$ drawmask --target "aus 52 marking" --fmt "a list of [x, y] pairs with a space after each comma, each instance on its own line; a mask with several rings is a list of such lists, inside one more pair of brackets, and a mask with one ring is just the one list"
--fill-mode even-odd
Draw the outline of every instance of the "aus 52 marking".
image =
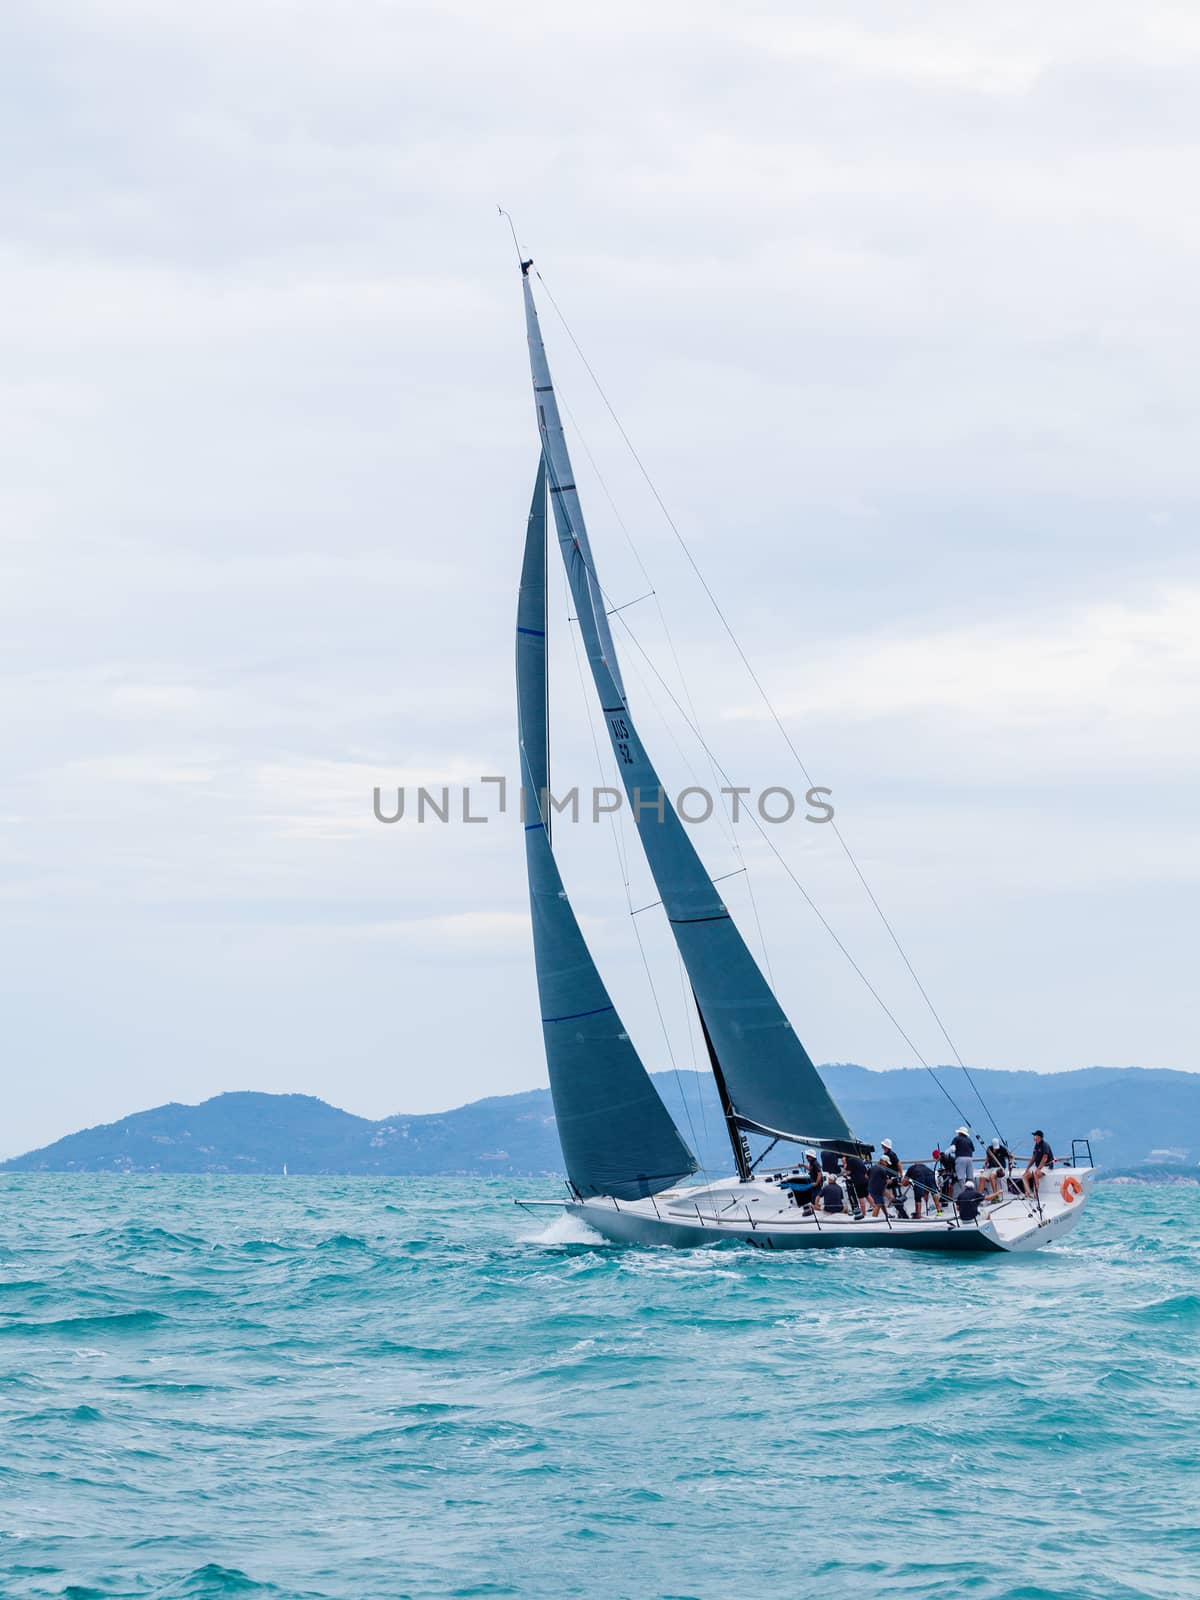
[[630, 732], [626, 721], [622, 718], [609, 718], [610, 729], [618, 753], [625, 764], [634, 764], [634, 759], [631, 753], [629, 744]]

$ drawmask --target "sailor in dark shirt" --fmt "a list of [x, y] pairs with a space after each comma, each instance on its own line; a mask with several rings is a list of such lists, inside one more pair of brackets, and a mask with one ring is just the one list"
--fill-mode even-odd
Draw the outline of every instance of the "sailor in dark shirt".
[[780, 1180], [780, 1187], [791, 1195], [792, 1200], [797, 1207], [804, 1209], [811, 1206], [819, 1192], [823, 1178], [815, 1182], [806, 1166], [795, 1171]]
[[976, 1221], [983, 1199], [981, 1192], [970, 1182], [964, 1186], [956, 1198], [956, 1206], [961, 1220], [968, 1223]]
[[809, 1177], [815, 1188], [818, 1192], [825, 1182], [825, 1175], [820, 1162], [815, 1152], [808, 1150], [804, 1152], [804, 1159], [808, 1172]]
[[905, 1215], [901, 1191], [903, 1179], [903, 1172], [900, 1159], [894, 1150], [891, 1138], [884, 1138], [881, 1142], [879, 1161], [889, 1170], [888, 1192], [890, 1200], [900, 1217]]
[[913, 1190], [915, 1218], [920, 1219], [922, 1215], [923, 1203], [928, 1202], [931, 1212], [936, 1204], [937, 1180], [933, 1171], [924, 1161], [915, 1161], [908, 1167], [906, 1177]]
[[1043, 1130], [1034, 1130], [1034, 1146], [1027, 1166], [1022, 1176], [1022, 1184], [1027, 1196], [1037, 1196], [1040, 1177], [1053, 1166], [1054, 1158], [1053, 1152], [1045, 1139]]
[[846, 1174], [854, 1188], [855, 1194], [867, 1194], [867, 1164], [861, 1156], [847, 1156], [843, 1164]]
[[1005, 1188], [1008, 1170], [1012, 1160], [1011, 1153], [998, 1137], [994, 1137], [986, 1148], [982, 1181], [982, 1187], [986, 1197], [995, 1200], [1000, 1199]]
[[822, 1211], [828, 1214], [841, 1213], [845, 1210], [845, 1199], [841, 1185], [830, 1175], [820, 1192], [820, 1204]]
[[868, 1167], [861, 1157], [854, 1155], [845, 1156], [844, 1167], [847, 1183], [847, 1194], [852, 1196], [860, 1212], [865, 1211], [864, 1203], [868, 1194]]
[[955, 1159], [953, 1151], [945, 1151], [935, 1150], [933, 1156], [937, 1163], [937, 1169], [940, 1195], [948, 1203], [952, 1200], [953, 1193], [955, 1170]]
[[878, 1159], [869, 1169], [867, 1198], [870, 1205], [872, 1218], [877, 1218], [882, 1215], [886, 1217], [886, 1196], [887, 1186], [892, 1175], [891, 1168]]

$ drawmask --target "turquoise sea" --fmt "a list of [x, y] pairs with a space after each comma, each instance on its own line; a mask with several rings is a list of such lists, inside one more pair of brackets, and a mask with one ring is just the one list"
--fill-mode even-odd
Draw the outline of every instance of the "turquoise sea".
[[937, 1257], [896, 1252], [672, 1253], [605, 1246], [513, 1207], [514, 1184], [468, 1180], [0, 1178], [0, 1595], [195, 1600], [229, 1596], [356, 1600], [457, 1596], [705, 1597], [973, 1596], [973, 1600], [1200, 1596], [1200, 1190], [1102, 1186], [1077, 1234], [1038, 1256]]

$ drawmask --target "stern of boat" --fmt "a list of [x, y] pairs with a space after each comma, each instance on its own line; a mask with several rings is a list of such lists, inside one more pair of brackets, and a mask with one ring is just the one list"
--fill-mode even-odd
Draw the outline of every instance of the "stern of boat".
[[1085, 1209], [1096, 1179], [1096, 1169], [1090, 1165], [1071, 1165], [1057, 1168], [1042, 1181], [1036, 1201], [1021, 1195], [1010, 1195], [999, 1204], [988, 1208], [980, 1220], [980, 1227], [1000, 1249], [1017, 1252], [1031, 1251], [1066, 1235], [1077, 1225]]

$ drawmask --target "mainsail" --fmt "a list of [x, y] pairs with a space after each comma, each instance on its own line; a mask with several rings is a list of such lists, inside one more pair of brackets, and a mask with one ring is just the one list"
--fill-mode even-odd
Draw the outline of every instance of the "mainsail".
[[624, 1029], [592, 959], [562, 883], [550, 841], [546, 636], [546, 469], [540, 461], [529, 518], [518, 605], [516, 654], [521, 777], [525, 800], [525, 839], [537, 978], [549, 1075], [559, 1136], [569, 1179], [579, 1196], [611, 1195], [621, 1199], [639, 1199], [668, 1187], [696, 1170], [696, 1161], [684, 1143]]
[[850, 1129], [758, 967], [669, 800], [630, 714], [564, 435], [525, 262], [523, 266], [525, 306], [535, 404], [557, 534], [597, 693], [639, 835], [693, 989], [740, 1171], [745, 1176], [748, 1164], [740, 1130], [835, 1147], [858, 1148]]

